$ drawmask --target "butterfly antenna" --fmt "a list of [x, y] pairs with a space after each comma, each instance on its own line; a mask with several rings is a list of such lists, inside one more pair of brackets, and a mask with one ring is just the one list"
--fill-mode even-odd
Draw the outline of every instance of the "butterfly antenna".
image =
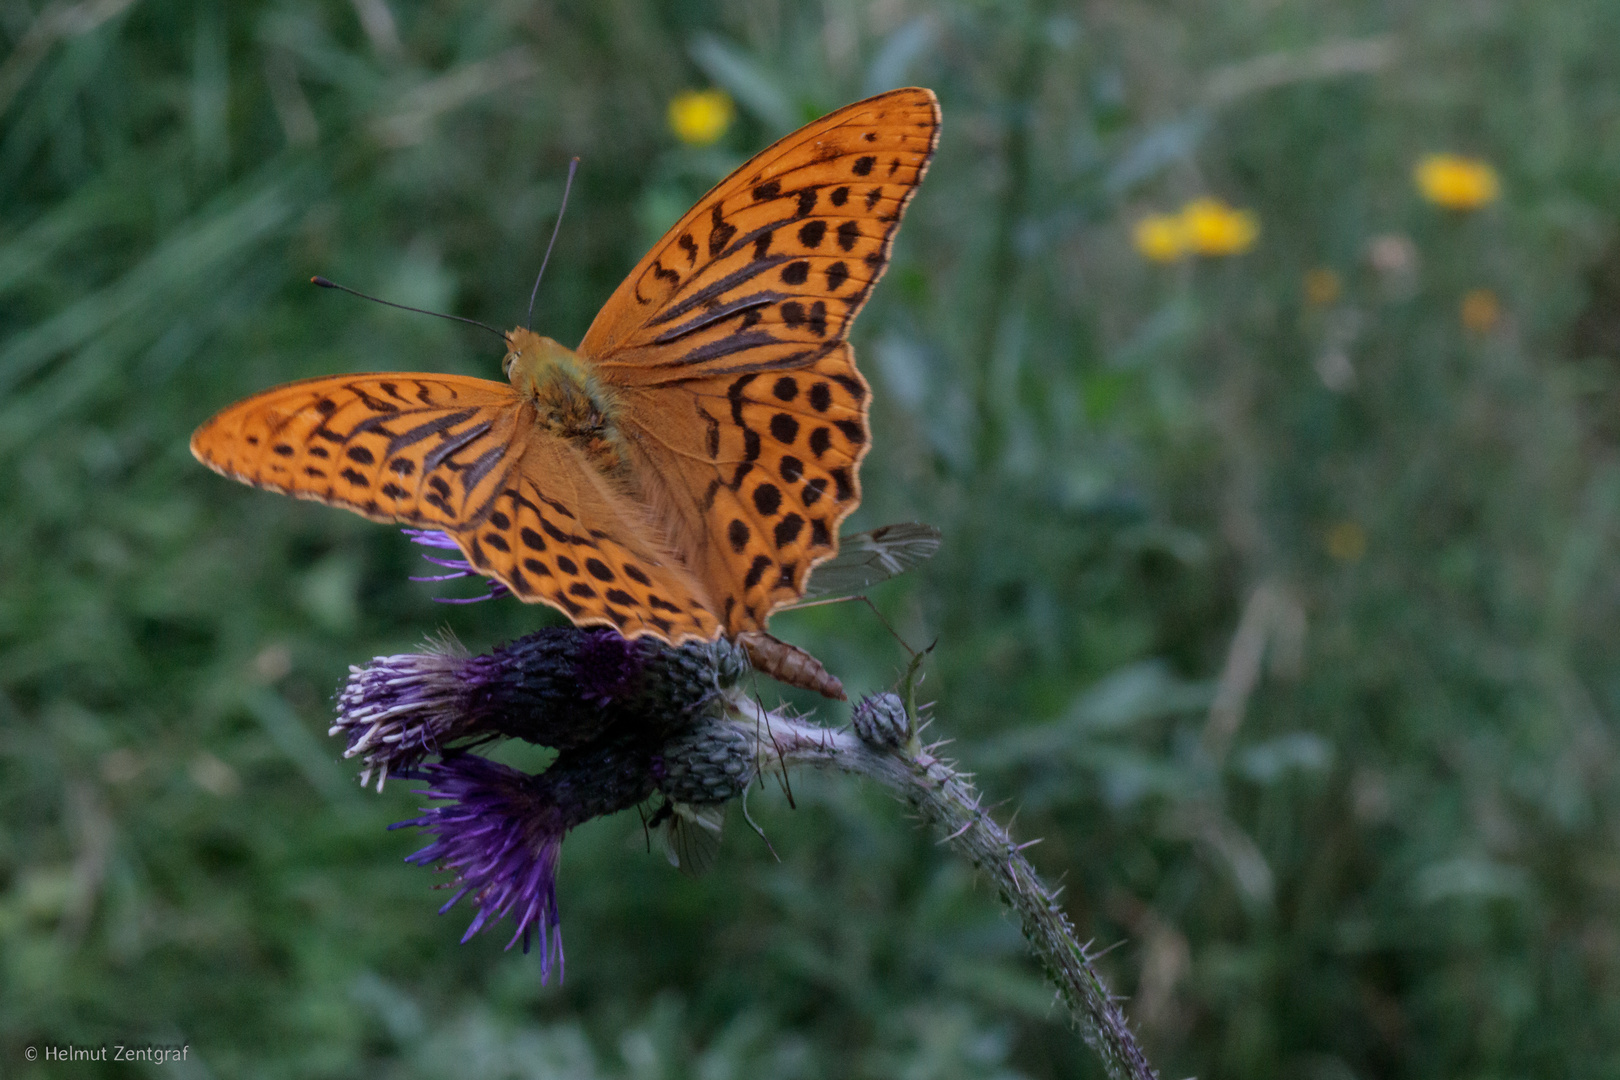
[[408, 311], [425, 314], [449, 320], [458, 321], [483, 328], [505, 340], [506, 336], [502, 331], [475, 319], [435, 312], [383, 300], [336, 283], [317, 275], [310, 279], [313, 284], [321, 288], [336, 289], [376, 303]]
[[532, 316], [539, 285], [547, 265], [558, 234], [569, 196], [569, 192], [580, 161], [579, 157], [575, 156], [571, 160], [554, 228], [532, 290], [525, 327], [532, 328]]

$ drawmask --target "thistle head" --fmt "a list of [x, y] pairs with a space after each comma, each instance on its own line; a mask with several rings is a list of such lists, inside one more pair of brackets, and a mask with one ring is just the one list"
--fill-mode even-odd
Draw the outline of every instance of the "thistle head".
[[389, 772], [409, 769], [436, 753], [466, 748], [500, 737], [512, 737], [561, 750], [585, 746], [623, 728], [658, 736], [685, 728], [741, 677], [737, 649], [723, 642], [671, 648], [646, 639], [628, 641], [612, 630], [565, 627], [543, 630], [474, 657], [451, 643], [424, 652], [378, 657], [365, 667], [354, 667], [338, 700], [337, 717], [329, 733], [348, 737], [347, 757], [363, 757], [362, 783], [375, 775], [380, 789]]

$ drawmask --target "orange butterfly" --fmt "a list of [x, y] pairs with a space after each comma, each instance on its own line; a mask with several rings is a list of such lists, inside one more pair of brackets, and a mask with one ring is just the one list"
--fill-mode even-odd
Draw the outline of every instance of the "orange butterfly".
[[842, 698], [841, 686], [814, 658], [764, 632], [770, 613], [804, 594], [813, 567], [837, 554], [839, 525], [860, 503], [859, 466], [869, 446], [869, 391], [846, 340], [851, 323], [886, 267], [895, 232], [937, 146], [940, 112], [932, 91], [907, 87], [846, 106], [778, 141], [720, 182], [653, 247], [607, 301], [575, 351], [521, 327], [506, 334], [505, 383], [448, 375], [399, 373], [320, 377], [276, 387], [227, 408], [194, 432], [190, 449], [204, 465], [249, 484], [354, 510], [370, 518], [441, 530], [453, 537], [472, 565], [527, 601], [551, 604], [580, 625], [601, 624], [675, 644], [726, 635], [747, 647], [756, 666], [787, 681]]

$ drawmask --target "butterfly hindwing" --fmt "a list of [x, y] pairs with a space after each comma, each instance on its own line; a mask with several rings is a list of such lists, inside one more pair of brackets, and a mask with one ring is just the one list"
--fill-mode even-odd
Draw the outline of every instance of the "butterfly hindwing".
[[806, 370], [689, 380], [681, 386], [689, 398], [687, 423], [657, 410], [656, 405], [671, 392], [662, 386], [624, 394], [621, 422], [633, 445], [650, 450], [644, 483], [656, 486], [654, 503], [667, 505], [686, 530], [683, 549], [694, 572], [709, 585], [728, 634], [763, 628], [772, 610], [799, 597], [813, 566], [835, 555], [840, 525], [860, 502], [858, 466], [869, 445], [867, 384], [855, 369], [848, 343], [838, 343]]
[[579, 347], [612, 383], [631, 385], [809, 366], [824, 345], [846, 338], [851, 323], [887, 264], [894, 234], [938, 143], [939, 110], [931, 90], [912, 88], [890, 92], [840, 109], [776, 142], [718, 184], [648, 252], [600, 312]]
[[223, 410], [194, 433], [190, 448], [201, 461], [222, 474], [259, 487], [351, 509], [373, 519], [437, 527], [468, 521], [484, 512], [516, 461], [510, 446], [516, 435], [521, 403], [509, 384], [456, 376], [403, 373], [324, 377], [287, 384], [250, 397]]
[[676, 644], [691, 639], [712, 640], [720, 629], [706, 593], [684, 566], [655, 540], [658, 534], [636, 505], [608, 488], [579, 452], [555, 439], [532, 439], [511, 482], [494, 495], [491, 508], [472, 528], [448, 529], [475, 568], [501, 581], [523, 600], [544, 602], [566, 613], [577, 625], [612, 625], [628, 638], [649, 634]]

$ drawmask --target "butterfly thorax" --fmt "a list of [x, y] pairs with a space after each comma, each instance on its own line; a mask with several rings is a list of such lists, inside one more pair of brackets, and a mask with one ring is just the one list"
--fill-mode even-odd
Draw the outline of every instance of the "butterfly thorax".
[[504, 364], [511, 385], [534, 406], [537, 424], [550, 433], [564, 439], [581, 451], [598, 471], [606, 476], [622, 476], [628, 468], [622, 437], [614, 421], [615, 411], [611, 392], [594, 376], [581, 356], [552, 339], [519, 327], [507, 334], [509, 349]]

